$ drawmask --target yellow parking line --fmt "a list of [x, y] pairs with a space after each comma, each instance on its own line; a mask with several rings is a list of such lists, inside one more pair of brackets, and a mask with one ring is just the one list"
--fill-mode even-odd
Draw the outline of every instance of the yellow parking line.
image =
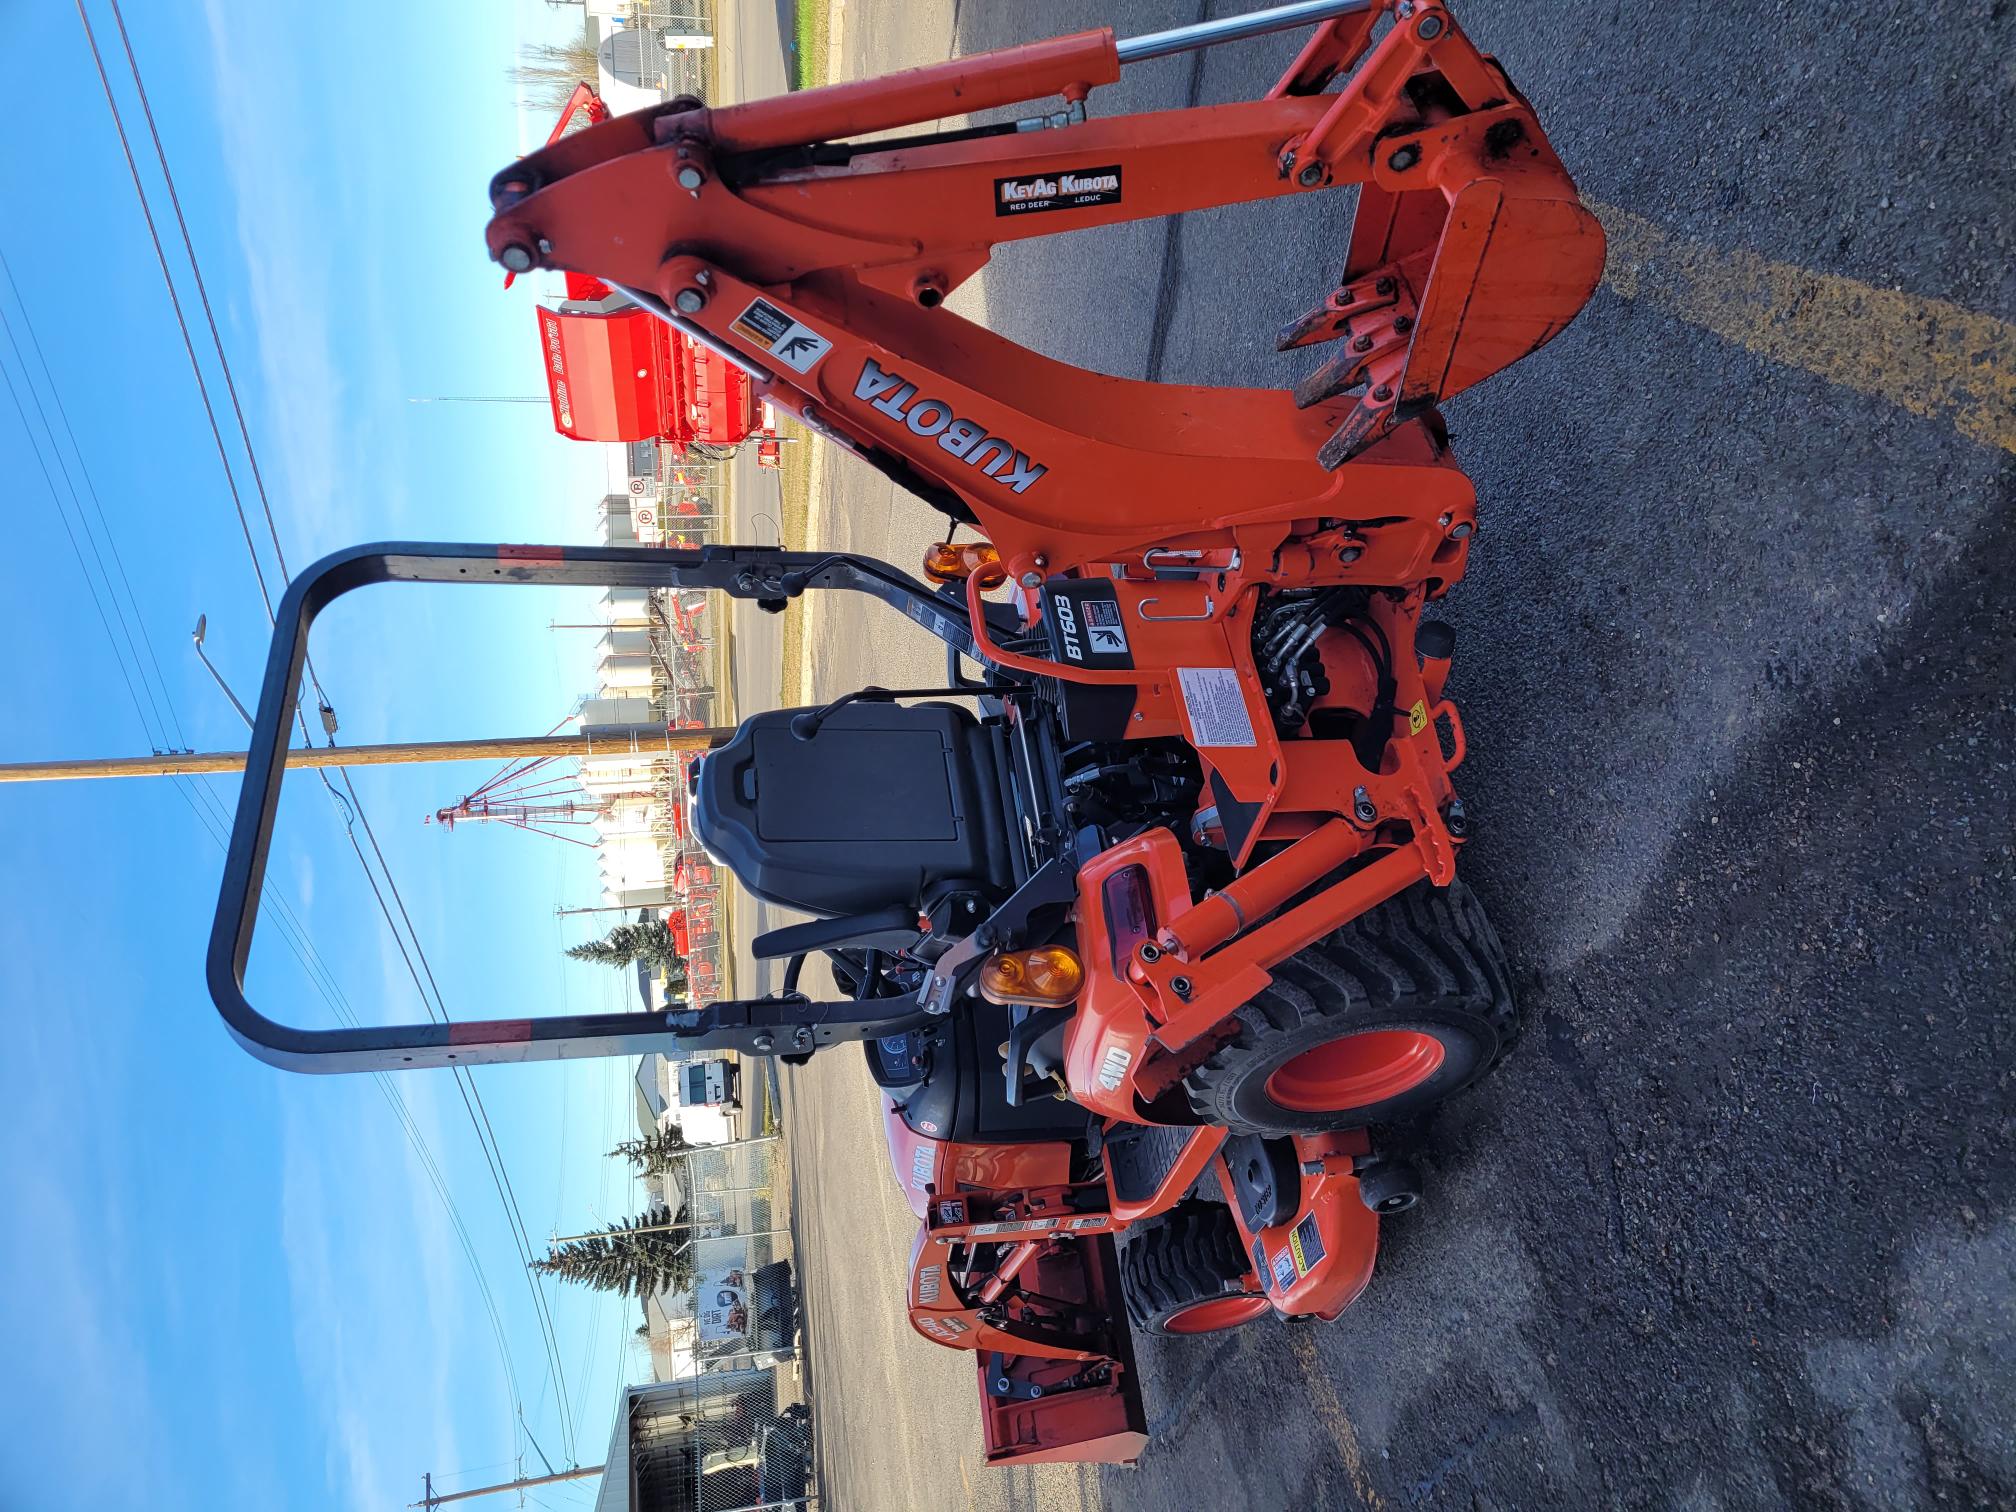
[[1299, 1325], [1290, 1333], [1290, 1346], [1304, 1375], [1308, 1390], [1308, 1398], [1318, 1418], [1335, 1443], [1353, 1490], [1364, 1507], [1383, 1509], [1385, 1504], [1374, 1488], [1365, 1467], [1357, 1435], [1306, 1325]]
[[1775, 261], [1746, 250], [1726, 250], [1683, 237], [1621, 207], [1590, 202], [1610, 238], [1605, 280], [1623, 298], [1644, 301], [1747, 350], [1858, 392], [1879, 396], [1918, 416], [1943, 421], [1972, 441], [2016, 452], [2016, 326], [1952, 303]]

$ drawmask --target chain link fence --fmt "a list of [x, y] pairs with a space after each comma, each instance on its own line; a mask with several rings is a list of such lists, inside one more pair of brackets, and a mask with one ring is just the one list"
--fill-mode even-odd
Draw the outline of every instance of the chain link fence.
[[624, 14], [625, 28], [645, 37], [652, 65], [651, 82], [665, 98], [689, 94], [706, 99], [712, 49], [678, 45], [691, 39], [712, 38], [714, 7], [710, 0], [634, 0]]
[[813, 1466], [814, 1426], [802, 1388], [799, 1293], [788, 1223], [788, 1164], [782, 1144], [773, 1135], [696, 1149], [671, 1174], [689, 1213], [694, 1284], [689, 1291], [660, 1298], [672, 1344], [656, 1384], [633, 1391], [629, 1406], [635, 1512], [742, 1512], [746, 1509], [818, 1508]]

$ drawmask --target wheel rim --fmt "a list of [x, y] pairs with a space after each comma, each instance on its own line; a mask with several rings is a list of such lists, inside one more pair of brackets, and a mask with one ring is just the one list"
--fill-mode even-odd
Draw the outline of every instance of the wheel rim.
[[1238, 1293], [1193, 1304], [1167, 1317], [1163, 1323], [1164, 1330], [1174, 1334], [1190, 1334], [1211, 1332], [1245, 1323], [1265, 1312], [1271, 1305], [1263, 1294]]
[[1423, 1084], [1440, 1068], [1446, 1055], [1442, 1042], [1431, 1035], [1409, 1030], [1378, 1030], [1344, 1036], [1303, 1052], [1276, 1069], [1267, 1082], [1267, 1094], [1280, 1106], [1298, 1112], [1340, 1111], [1385, 1102]]

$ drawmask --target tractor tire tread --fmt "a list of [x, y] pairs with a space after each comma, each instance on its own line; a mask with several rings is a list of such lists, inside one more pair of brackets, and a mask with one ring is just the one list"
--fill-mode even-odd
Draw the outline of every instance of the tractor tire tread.
[[1132, 1326], [1153, 1333], [1162, 1333], [1161, 1321], [1189, 1306], [1241, 1291], [1249, 1268], [1242, 1241], [1229, 1211], [1220, 1203], [1191, 1198], [1132, 1227], [1119, 1253], [1122, 1288]]
[[[1518, 1028], [1505, 952], [1479, 900], [1460, 879], [1443, 890], [1422, 882], [1350, 921], [1272, 969], [1274, 980], [1230, 1016], [1231, 1034], [1184, 1080], [1193, 1111], [1238, 1133], [1308, 1132], [1321, 1122], [1289, 1117], [1255, 1119], [1232, 1116], [1227, 1106], [1232, 1083], [1245, 1077], [1257, 1058], [1282, 1037], [1310, 1031], [1321, 1022], [1363, 1020], [1369, 1027], [1422, 1010], [1454, 1013], [1489, 1025], [1490, 1050], [1462, 1081], [1463, 1086], [1487, 1073], [1513, 1044]], [[1331, 1126], [1349, 1127], [1348, 1117]]]

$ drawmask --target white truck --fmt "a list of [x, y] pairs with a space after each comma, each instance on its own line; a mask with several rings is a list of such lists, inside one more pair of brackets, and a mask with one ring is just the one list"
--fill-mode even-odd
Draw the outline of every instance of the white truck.
[[720, 1057], [686, 1062], [675, 1066], [675, 1087], [678, 1104], [683, 1108], [698, 1107], [739, 1107], [738, 1087], [739, 1073], [736, 1063], [729, 1058]]

